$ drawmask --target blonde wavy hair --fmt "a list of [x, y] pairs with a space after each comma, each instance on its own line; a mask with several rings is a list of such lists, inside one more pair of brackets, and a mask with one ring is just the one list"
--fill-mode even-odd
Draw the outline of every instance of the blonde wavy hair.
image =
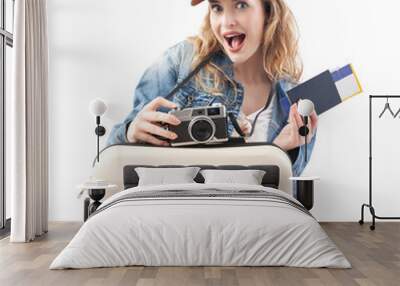
[[[283, 0], [261, 0], [264, 4], [266, 15], [266, 22], [264, 32], [262, 47], [264, 58], [264, 69], [269, 80], [273, 81], [285, 78], [294, 81], [299, 81], [303, 70], [302, 64], [298, 54], [298, 31], [294, 16]], [[212, 53], [224, 50], [212, 31], [210, 19], [210, 9], [209, 9], [202, 24], [199, 35], [193, 37], [189, 37], [188, 41], [194, 45], [195, 54], [192, 63], [192, 68], [194, 68]], [[226, 84], [232, 84], [236, 92], [236, 86], [232, 79], [227, 76], [220, 67], [210, 62], [195, 77], [196, 84], [205, 90], [215, 95], [220, 94]], [[212, 87], [207, 87], [204, 82], [205, 77], [214, 83]]]

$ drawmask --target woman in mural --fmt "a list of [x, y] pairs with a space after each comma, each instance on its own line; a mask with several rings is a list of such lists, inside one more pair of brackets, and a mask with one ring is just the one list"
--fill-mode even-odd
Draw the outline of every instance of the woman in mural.
[[[303, 145], [305, 140], [298, 131], [303, 122], [295, 104], [291, 105], [286, 93], [300, 79], [302, 68], [298, 60], [297, 39], [293, 15], [283, 0], [208, 0], [209, 8], [199, 35], [185, 40], [170, 48], [151, 66], [145, 72], [136, 88], [133, 99], [133, 109], [123, 122], [114, 126], [109, 137], [107, 144], [136, 143], [146, 143], [162, 146], [169, 146], [168, 139], [175, 140], [178, 135], [162, 127], [161, 124], [180, 125], [179, 119], [167, 112], [175, 107], [183, 108], [207, 105], [212, 102], [219, 102], [237, 117], [240, 128], [246, 136], [246, 142], [266, 142], [273, 143], [292, 154], [294, 175], [300, 175], [305, 166]], [[195, 68], [208, 58], [207, 64], [194, 76], [171, 98], [164, 97]], [[315, 133], [317, 126], [317, 116], [314, 111], [310, 118], [307, 154], [311, 154], [315, 141]], [[237, 135], [229, 121], [228, 132], [231, 137]], [[256, 116], [259, 117], [252, 133], [252, 124]], [[196, 5], [204, 0], [191, 0], [192, 5]]]

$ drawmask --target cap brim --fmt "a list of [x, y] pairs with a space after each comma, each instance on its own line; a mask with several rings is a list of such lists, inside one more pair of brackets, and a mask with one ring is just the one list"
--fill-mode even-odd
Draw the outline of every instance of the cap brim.
[[194, 6], [204, 1], [205, 0], [191, 0], [191, 5]]

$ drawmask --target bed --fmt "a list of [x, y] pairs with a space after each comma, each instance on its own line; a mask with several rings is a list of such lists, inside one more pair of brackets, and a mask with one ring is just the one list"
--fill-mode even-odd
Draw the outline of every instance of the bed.
[[[50, 269], [89, 268], [96, 267], [114, 267], [135, 265], [154, 266], [273, 266], [351, 268], [350, 263], [327, 235], [313, 216], [292, 195], [292, 185], [289, 178], [292, 174], [290, 157], [275, 145], [253, 143], [242, 145], [223, 145], [175, 148], [137, 145], [112, 145], [100, 153], [100, 162], [94, 164], [93, 175], [120, 186], [114, 191], [109, 193], [99, 208], [84, 224], [72, 240], [50, 265]], [[181, 168], [197, 168], [202, 171], [196, 175], [193, 182], [163, 183], [144, 185], [138, 183], [145, 178], [138, 176], [139, 168], [155, 170], [162, 168], [176, 169]], [[203, 171], [212, 170], [235, 170], [244, 173], [256, 170], [263, 172], [258, 185], [251, 183], [237, 183], [236, 178], [230, 183], [208, 180]]]

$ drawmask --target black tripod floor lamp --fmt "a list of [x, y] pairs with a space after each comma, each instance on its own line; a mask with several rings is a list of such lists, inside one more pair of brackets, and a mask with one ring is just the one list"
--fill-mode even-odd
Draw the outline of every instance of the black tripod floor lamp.
[[379, 118], [383, 116], [386, 111], [391, 114], [393, 118], [396, 118], [400, 111], [395, 113], [391, 110], [388, 101], [389, 98], [396, 98], [400, 99], [400, 94], [398, 97], [397, 95], [387, 96], [370, 95], [369, 98], [369, 204], [364, 203], [361, 207], [361, 219], [358, 221], [361, 226], [364, 222], [364, 207], [368, 207], [372, 216], [372, 224], [370, 227], [371, 230], [375, 230], [375, 219], [390, 220], [399, 220], [400, 217], [390, 217], [380, 216], [376, 215], [375, 209], [373, 205], [372, 196], [372, 103], [374, 99], [380, 99], [380, 100], [384, 99], [388, 100], [383, 111], [380, 115]]

